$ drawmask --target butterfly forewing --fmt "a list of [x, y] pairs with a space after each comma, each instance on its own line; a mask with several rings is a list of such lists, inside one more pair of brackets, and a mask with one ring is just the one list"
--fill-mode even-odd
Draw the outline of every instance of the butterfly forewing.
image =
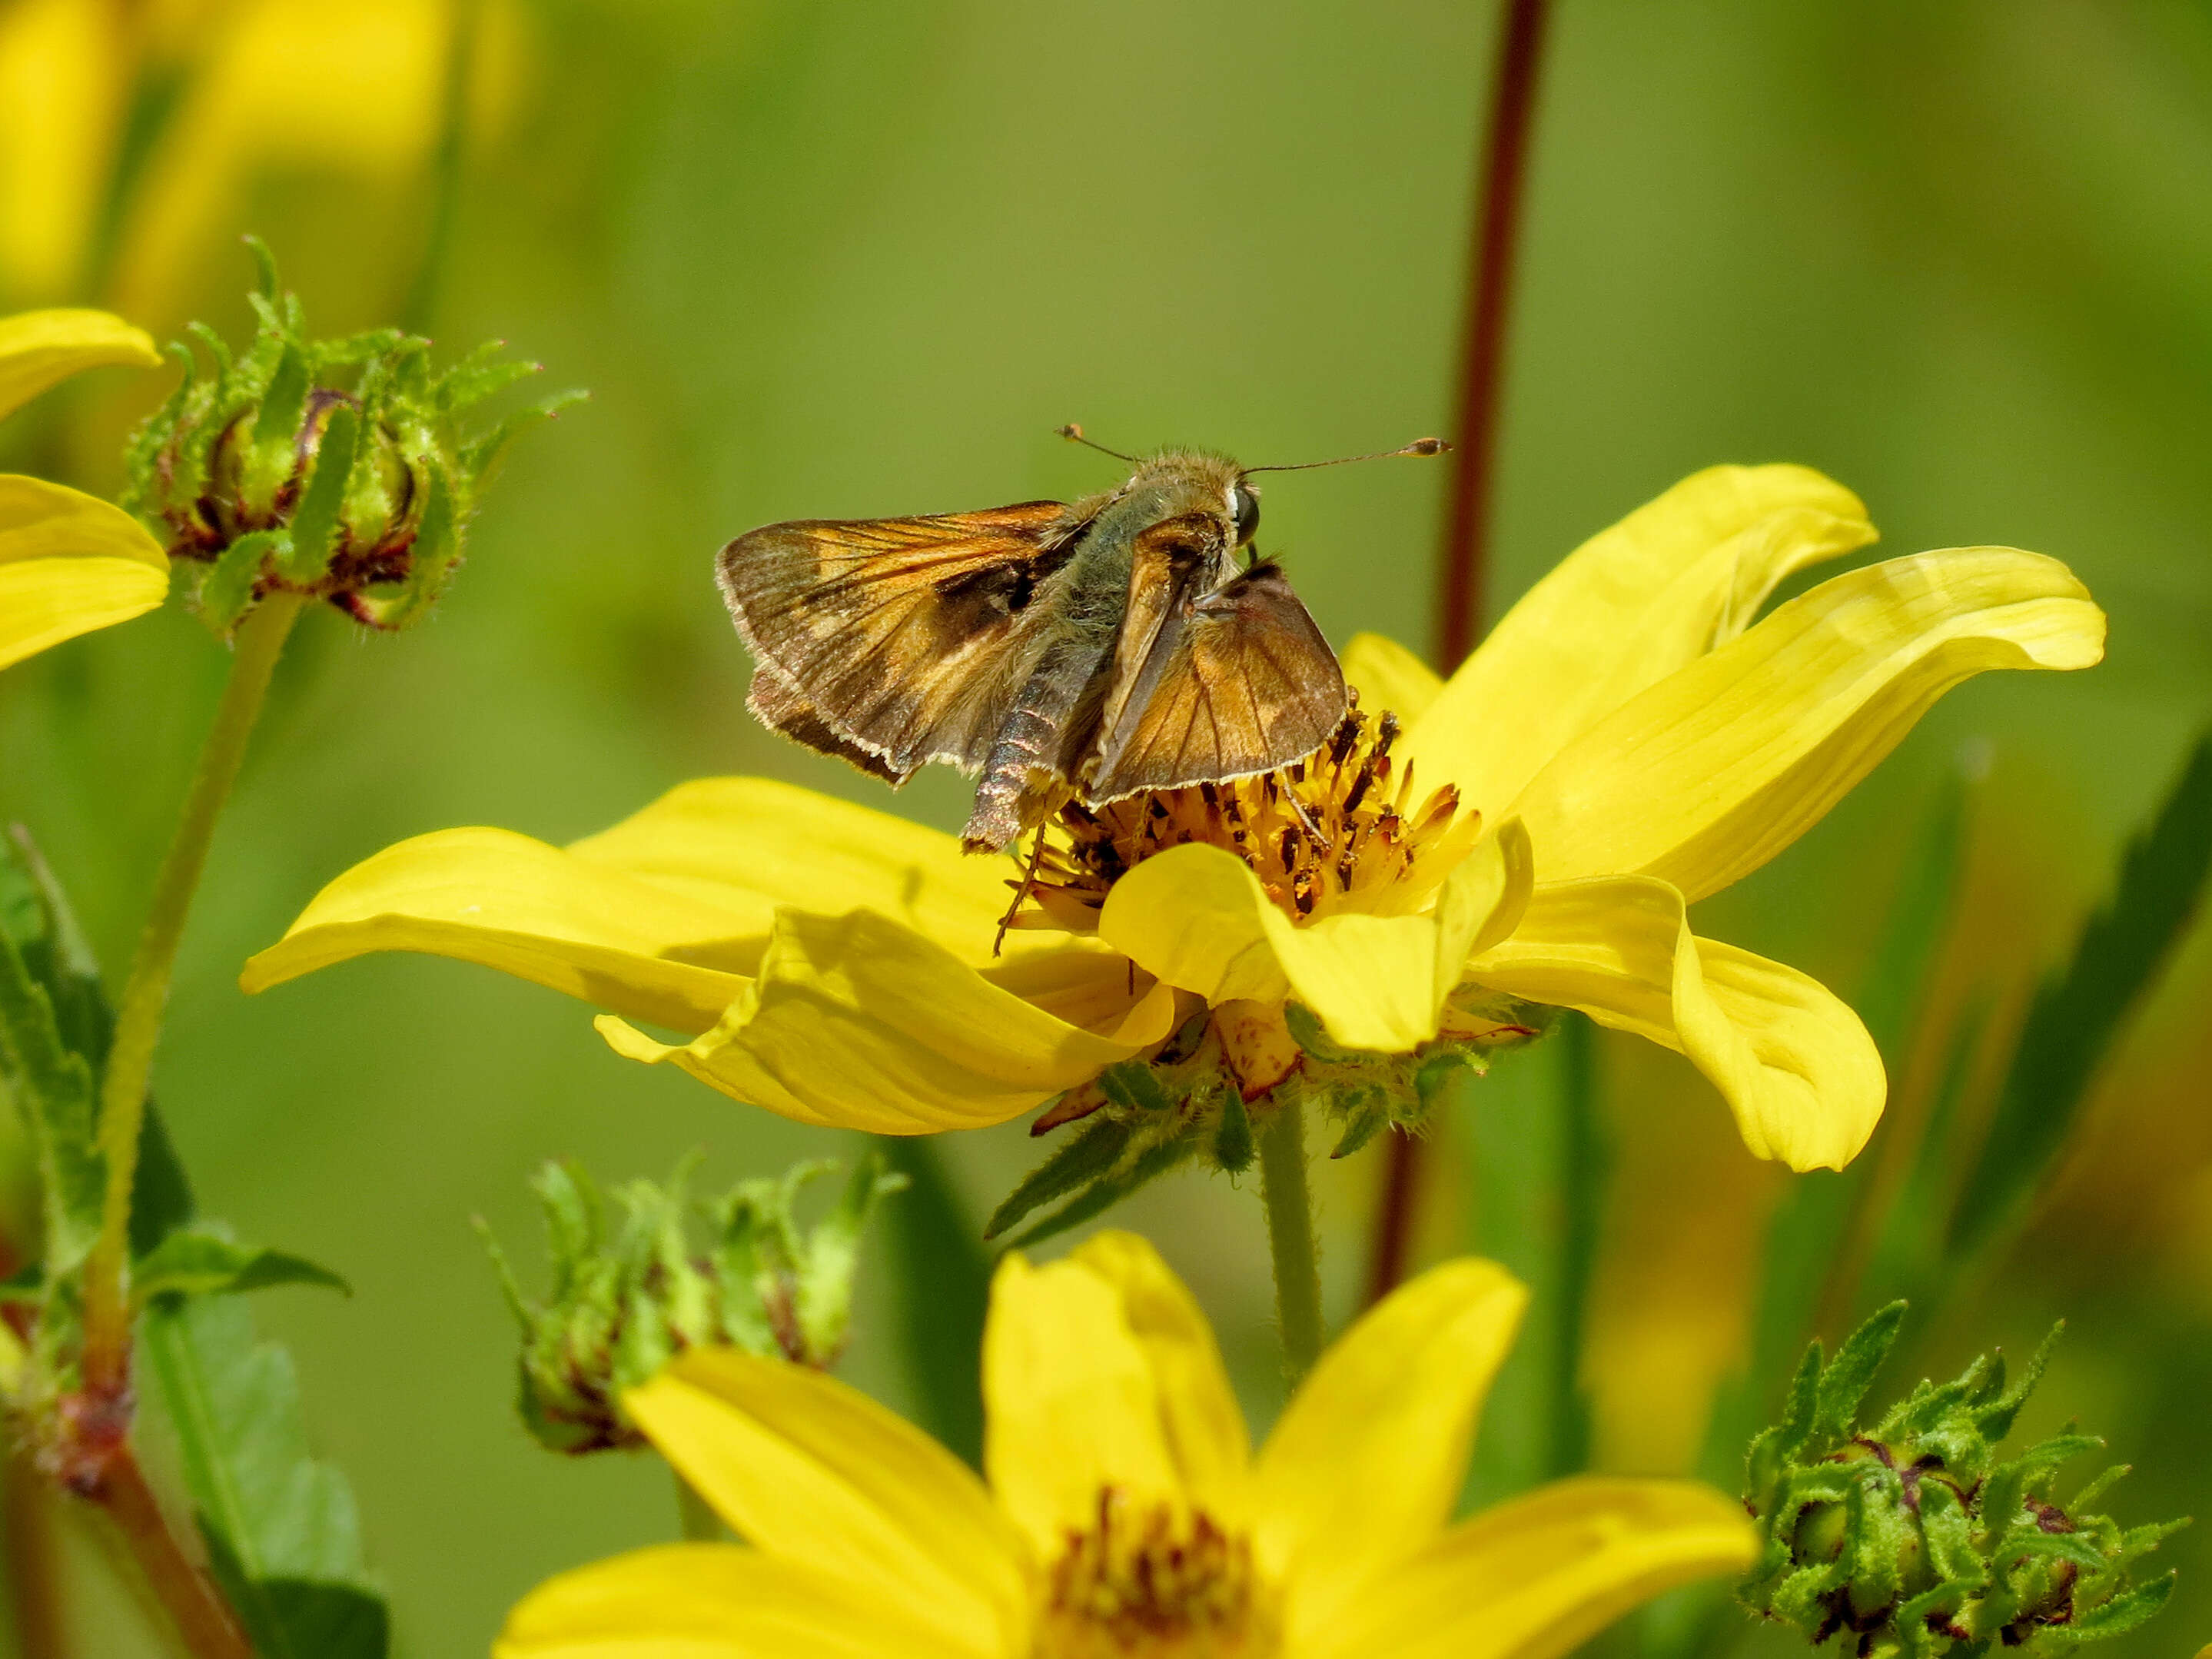
[[732, 541], [717, 559], [720, 586], [739, 630], [762, 664], [750, 702], [764, 720], [799, 740], [899, 780], [925, 762], [945, 761], [971, 769], [980, 764], [1021, 688], [1029, 642], [1048, 625], [1048, 598], [1079, 525], [1062, 504], [1042, 501], [969, 514], [859, 521], [804, 521], [771, 526]]
[[1209, 592], [1180, 595], [1169, 605], [1127, 695], [1113, 699], [1082, 787], [1094, 802], [1145, 790], [1176, 787], [1271, 770], [1317, 750], [1344, 714], [1349, 697], [1336, 659], [1278, 566], [1261, 562]]

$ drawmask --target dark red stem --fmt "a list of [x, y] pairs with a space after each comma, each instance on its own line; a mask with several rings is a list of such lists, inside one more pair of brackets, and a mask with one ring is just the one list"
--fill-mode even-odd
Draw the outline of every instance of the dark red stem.
[[[1481, 191], [1471, 250], [1455, 458], [1437, 604], [1436, 662], [1447, 674], [1464, 659], [1479, 638], [1486, 600], [1486, 578], [1505, 344], [1538, 78], [1550, 0], [1509, 0], [1497, 52], [1480, 155]], [[1384, 1183], [1371, 1245], [1368, 1285], [1370, 1301], [1379, 1299], [1403, 1279], [1421, 1184], [1423, 1142], [1401, 1132], [1389, 1136]]]

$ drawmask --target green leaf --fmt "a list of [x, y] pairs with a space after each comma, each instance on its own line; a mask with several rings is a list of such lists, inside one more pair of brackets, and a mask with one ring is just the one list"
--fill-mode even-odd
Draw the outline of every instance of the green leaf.
[[[97, 963], [64, 894], [26, 828], [17, 823], [0, 841], [0, 930], [14, 941], [31, 976], [48, 994], [61, 1043], [88, 1063], [95, 1091], [115, 1024]], [[129, 1239], [134, 1257], [149, 1251], [171, 1231], [192, 1218], [194, 1201], [190, 1184], [155, 1103], [149, 1099], [142, 1121]]]
[[1249, 1116], [1241, 1093], [1233, 1087], [1225, 1091], [1213, 1145], [1214, 1160], [1224, 1172], [1233, 1175], [1243, 1173], [1251, 1167], [1256, 1150]]
[[892, 1281], [889, 1297], [920, 1424], [972, 1466], [981, 1468], [983, 1425], [979, 1373], [991, 1267], [970, 1214], [948, 1178], [937, 1143], [929, 1137], [878, 1137], [876, 1142], [890, 1168], [908, 1180], [908, 1191], [887, 1209], [883, 1226], [888, 1243], [881, 1258]]
[[291, 519], [289, 550], [279, 556], [279, 568], [293, 580], [311, 581], [323, 575], [338, 547], [342, 532], [341, 514], [361, 428], [359, 414], [350, 403], [341, 402], [332, 404], [312, 461], [312, 469]]
[[1128, 1146], [1133, 1126], [1127, 1121], [1101, 1115], [1085, 1125], [1021, 1181], [994, 1212], [983, 1227], [982, 1239], [991, 1240], [1036, 1208], [1066, 1194], [1110, 1170]]
[[1137, 1190], [1194, 1157], [1199, 1140], [1186, 1132], [1151, 1146], [1122, 1167], [1102, 1176], [1062, 1208], [1036, 1222], [1004, 1248], [1010, 1249], [1026, 1248], [1097, 1216]]
[[1853, 1332], [1840, 1346], [1824, 1370], [1817, 1390], [1814, 1418], [1814, 1433], [1839, 1439], [1850, 1437], [1859, 1407], [1895, 1340], [1908, 1308], [1901, 1301], [1882, 1308]]
[[872, 1152], [858, 1159], [836, 1206], [811, 1231], [799, 1255], [795, 1314], [810, 1352], [833, 1357], [843, 1350], [850, 1322], [853, 1288], [861, 1243], [869, 1220], [882, 1199], [908, 1188], [910, 1178], [902, 1172], [887, 1171], [883, 1156]]
[[215, 1296], [169, 1303], [152, 1308], [142, 1322], [142, 1351], [179, 1443], [184, 1477], [216, 1573], [262, 1659], [384, 1659], [389, 1650], [388, 1614], [362, 1559], [356, 1510], [349, 1486], [337, 1468], [309, 1458], [295, 1371], [289, 1354], [278, 1343], [257, 1341], [248, 1305], [241, 1297]]
[[196, 601], [210, 624], [227, 635], [252, 606], [266, 560], [273, 557], [280, 563], [289, 562], [292, 544], [289, 533], [283, 530], [260, 530], [241, 536], [226, 548], [201, 579]]
[[173, 1231], [155, 1249], [138, 1261], [132, 1272], [132, 1294], [141, 1306], [157, 1297], [174, 1295], [189, 1297], [243, 1292], [293, 1284], [319, 1285], [350, 1294], [350, 1286], [341, 1276], [305, 1258], [267, 1248], [241, 1245], [212, 1228]]
[[0, 1082], [16, 1103], [38, 1147], [43, 1200], [46, 1264], [50, 1273], [66, 1272], [81, 1262], [99, 1233], [106, 1181], [106, 1161], [97, 1148], [94, 1073], [85, 1058], [64, 1047], [48, 993], [34, 981], [14, 939], [0, 931]]
[[2032, 1001], [1975, 1169], [1964, 1188], [1949, 1238], [1954, 1255], [1974, 1251], [2011, 1226], [2024, 1211], [2069, 1136], [2097, 1071], [2124, 1031], [2129, 1016], [2191, 923], [2212, 865], [2212, 729], [2200, 738], [2154, 818], [2124, 853], [2114, 892], [2085, 928], [2069, 962], [2045, 978]]

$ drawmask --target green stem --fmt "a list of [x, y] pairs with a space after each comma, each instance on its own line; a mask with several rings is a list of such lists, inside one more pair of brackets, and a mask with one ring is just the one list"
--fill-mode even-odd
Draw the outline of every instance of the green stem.
[[687, 1541], [723, 1541], [727, 1535], [718, 1514], [678, 1471], [672, 1468], [672, 1474], [675, 1483], [681, 1536]]
[[130, 1317], [128, 1230], [138, 1146], [150, 1069], [186, 916], [203, 871], [217, 817], [234, 786], [283, 644], [306, 600], [298, 595], [274, 593], [251, 613], [238, 629], [230, 674], [155, 889], [153, 898], [124, 992], [102, 1079], [99, 1132], [107, 1171], [100, 1232], [86, 1263], [84, 1376], [88, 1391], [118, 1397], [127, 1385]]
[[1294, 1091], [1287, 1091], [1258, 1135], [1258, 1147], [1277, 1298], [1278, 1318], [1288, 1378], [1294, 1386], [1311, 1369], [1321, 1351], [1322, 1331], [1317, 1257], [1306, 1161], [1304, 1103]]

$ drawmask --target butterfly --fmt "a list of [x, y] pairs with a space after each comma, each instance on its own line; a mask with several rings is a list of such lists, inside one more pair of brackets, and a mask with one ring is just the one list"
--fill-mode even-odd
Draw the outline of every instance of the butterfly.
[[[963, 842], [969, 852], [1004, 850], [1070, 795], [1086, 804], [1272, 771], [1314, 752], [1343, 718], [1349, 697], [1337, 659], [1278, 565], [1252, 548], [1260, 515], [1253, 471], [1216, 454], [1172, 449], [1140, 459], [1121, 488], [1070, 503], [1041, 500], [969, 513], [881, 520], [792, 521], [753, 530], [722, 548], [717, 579], [738, 631], [757, 662], [747, 706], [767, 726], [898, 786], [925, 763], [950, 763], [979, 778]], [[1389, 454], [1435, 454], [1448, 446], [1427, 438]]]

